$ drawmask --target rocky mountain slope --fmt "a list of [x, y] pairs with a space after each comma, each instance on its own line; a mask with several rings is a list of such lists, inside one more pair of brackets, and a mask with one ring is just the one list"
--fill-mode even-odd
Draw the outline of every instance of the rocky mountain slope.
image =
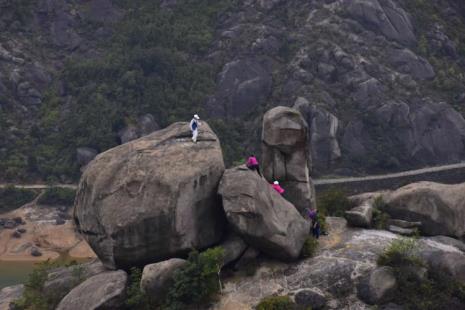
[[52, 177], [71, 180], [79, 175], [76, 148], [89, 147], [100, 152], [120, 143], [125, 132], [137, 125], [139, 117], [150, 112], [155, 123], [164, 126], [176, 120], [187, 120], [194, 111], [207, 119], [221, 138], [227, 165], [240, 159], [248, 152], [259, 150], [259, 124], [265, 110], [275, 105], [296, 106], [303, 114], [310, 125], [314, 174], [361, 174], [461, 161], [465, 157], [463, 105], [465, 101], [464, 76], [464, 53], [465, 5], [459, 0], [412, 1], [400, 0], [337, 0], [313, 1], [289, 0], [155, 1], [94, 0], [90, 1], [17, 1], [1, 0], [0, 5], [0, 136], [1, 179]]

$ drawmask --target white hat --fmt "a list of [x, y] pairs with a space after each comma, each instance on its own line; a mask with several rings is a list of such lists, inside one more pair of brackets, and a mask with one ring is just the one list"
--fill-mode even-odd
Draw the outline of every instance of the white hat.
[[274, 181], [275, 186], [276, 185], [279, 185], [279, 182], [278, 181]]
[[197, 115], [199, 114], [195, 114], [194, 117], [194, 118], [198, 120], [199, 119], [201, 118]]

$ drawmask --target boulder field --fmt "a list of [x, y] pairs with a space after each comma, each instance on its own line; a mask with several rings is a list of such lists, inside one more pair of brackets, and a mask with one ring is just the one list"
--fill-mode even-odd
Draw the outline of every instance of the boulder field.
[[192, 143], [188, 123], [176, 123], [164, 129], [109, 150], [99, 155], [87, 165], [80, 182], [75, 202], [74, 217], [77, 227], [105, 266], [114, 269], [151, 264], [172, 258], [183, 258], [192, 248], [203, 249], [220, 243], [225, 235], [228, 222], [242, 245], [238, 248], [233, 247], [228, 255], [232, 263], [245, 250], [247, 244], [273, 257], [286, 260], [298, 258], [309, 229], [309, 223], [298, 213], [314, 203], [314, 192], [307, 165], [310, 155], [308, 144], [308, 128], [300, 113], [295, 110], [281, 107], [273, 109], [264, 122], [265, 158], [274, 158], [272, 162], [264, 159], [265, 175], [282, 180], [288, 194], [284, 198], [273, 189], [267, 180], [244, 166], [233, 168], [225, 171], [219, 139], [206, 122], [202, 122], [198, 143]]

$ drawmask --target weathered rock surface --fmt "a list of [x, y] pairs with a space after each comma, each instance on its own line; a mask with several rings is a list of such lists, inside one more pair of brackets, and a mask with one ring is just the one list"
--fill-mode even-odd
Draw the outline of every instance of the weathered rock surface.
[[169, 289], [174, 282], [174, 273], [184, 266], [187, 262], [186, 260], [174, 258], [169, 260], [153, 264], [147, 265], [144, 267], [140, 284], [141, 291], [145, 293], [150, 299], [156, 302], [163, 301], [167, 294]]
[[403, 220], [395, 219], [388, 219], [387, 224], [389, 225], [393, 225], [402, 228], [412, 229], [413, 228], [419, 228], [423, 225], [422, 224], [421, 222], [411, 222]]
[[295, 293], [294, 299], [296, 304], [301, 306], [308, 307], [309, 307], [313, 310], [325, 309], [324, 308], [327, 302], [325, 295], [318, 290], [316, 289], [304, 289], [299, 291]]
[[465, 235], [465, 201], [463, 197], [465, 190], [465, 184], [451, 185], [447, 185], [430, 182], [420, 182], [411, 184], [401, 188], [386, 195], [384, 199], [387, 204], [384, 211], [390, 214], [392, 217], [409, 221], [418, 221], [422, 222], [421, 231], [426, 234], [433, 235], [443, 235], [454, 236], [460, 238]]
[[342, 156], [337, 137], [339, 128], [339, 121], [337, 117], [324, 109], [310, 103], [307, 99], [301, 97], [296, 100], [293, 108], [300, 112], [308, 124], [310, 132], [309, 139], [311, 154], [312, 171], [322, 173], [329, 171], [337, 160]]
[[440, 243], [452, 246], [458, 249], [463, 252], [465, 252], [465, 243], [464, 243], [461, 241], [450, 237], [444, 236], [434, 236], [429, 238], [431, 240], [436, 241]]
[[110, 268], [130, 266], [156, 262], [187, 253], [192, 248], [205, 248], [221, 240], [225, 221], [220, 199], [217, 193], [217, 187], [224, 170], [222, 153], [218, 139], [205, 121], [201, 127], [197, 145], [193, 144], [190, 138], [191, 134], [187, 123], [176, 123], [165, 129], [107, 151], [101, 154], [88, 166], [81, 179], [77, 194], [74, 216], [77, 227], [82, 233], [105, 266]]
[[287, 201], [273, 189], [267, 181], [254, 172], [244, 166], [240, 166], [235, 168], [226, 170], [221, 180], [219, 192], [223, 200], [223, 205], [228, 221], [232, 227], [248, 244], [273, 257], [284, 259], [293, 259], [298, 257], [305, 239], [309, 232], [310, 225], [298, 212], [292, 204]]
[[100, 273], [88, 279], [75, 288], [63, 298], [57, 307], [57, 310], [77, 310], [86, 309], [90, 310], [101, 309], [124, 309], [126, 296], [127, 274], [122, 270]]
[[48, 273], [47, 278], [42, 289], [47, 296], [54, 296], [57, 300], [61, 300], [66, 295], [75, 287], [92, 276], [105, 272], [106, 270], [101, 262], [95, 259], [93, 261], [79, 265], [55, 269]]
[[363, 227], [368, 228], [371, 226], [373, 214], [373, 207], [370, 203], [366, 202], [365, 203], [350, 210], [345, 212], [345, 216], [349, 224], [356, 227]]
[[404, 228], [393, 225], [388, 225], [388, 226], [387, 230], [394, 233], [406, 236], [412, 236], [416, 234], [417, 232], [417, 230], [413, 228]]
[[234, 233], [230, 233], [224, 242], [220, 245], [224, 250], [224, 265], [227, 265], [236, 260], [246, 251], [247, 247], [247, 245], [243, 239], [236, 234]]
[[395, 291], [397, 287], [397, 283], [393, 269], [390, 267], [379, 267], [371, 272], [370, 275], [363, 279], [361, 281], [358, 287], [358, 295], [361, 299], [369, 304], [382, 304], [387, 302], [391, 300], [394, 296]]
[[24, 285], [13, 285], [15, 286], [5, 287], [0, 290], [0, 310], [9, 310], [11, 309], [10, 304], [11, 303], [18, 299], [22, 296], [24, 289]]
[[263, 120], [262, 139], [262, 161], [263, 173], [266, 179], [270, 182], [277, 180], [281, 181], [281, 185], [285, 190], [284, 197], [292, 203], [302, 213], [304, 209], [315, 205], [315, 193], [312, 181], [309, 174], [309, 170], [311, 167], [311, 157], [308, 139], [308, 126], [299, 111], [290, 108], [282, 107], [277, 107], [268, 111], [265, 115]]

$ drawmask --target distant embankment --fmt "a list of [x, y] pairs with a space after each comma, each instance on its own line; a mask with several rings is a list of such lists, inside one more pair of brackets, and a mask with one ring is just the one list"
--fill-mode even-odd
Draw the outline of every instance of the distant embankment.
[[421, 169], [408, 171], [397, 173], [381, 175], [361, 177], [354, 177], [330, 179], [322, 179], [314, 180], [315, 187], [317, 192], [323, 192], [333, 188], [339, 189], [344, 191], [348, 194], [356, 194], [384, 190], [395, 189], [411, 183], [422, 181], [429, 181], [448, 184], [465, 183], [465, 163], [454, 164]]

